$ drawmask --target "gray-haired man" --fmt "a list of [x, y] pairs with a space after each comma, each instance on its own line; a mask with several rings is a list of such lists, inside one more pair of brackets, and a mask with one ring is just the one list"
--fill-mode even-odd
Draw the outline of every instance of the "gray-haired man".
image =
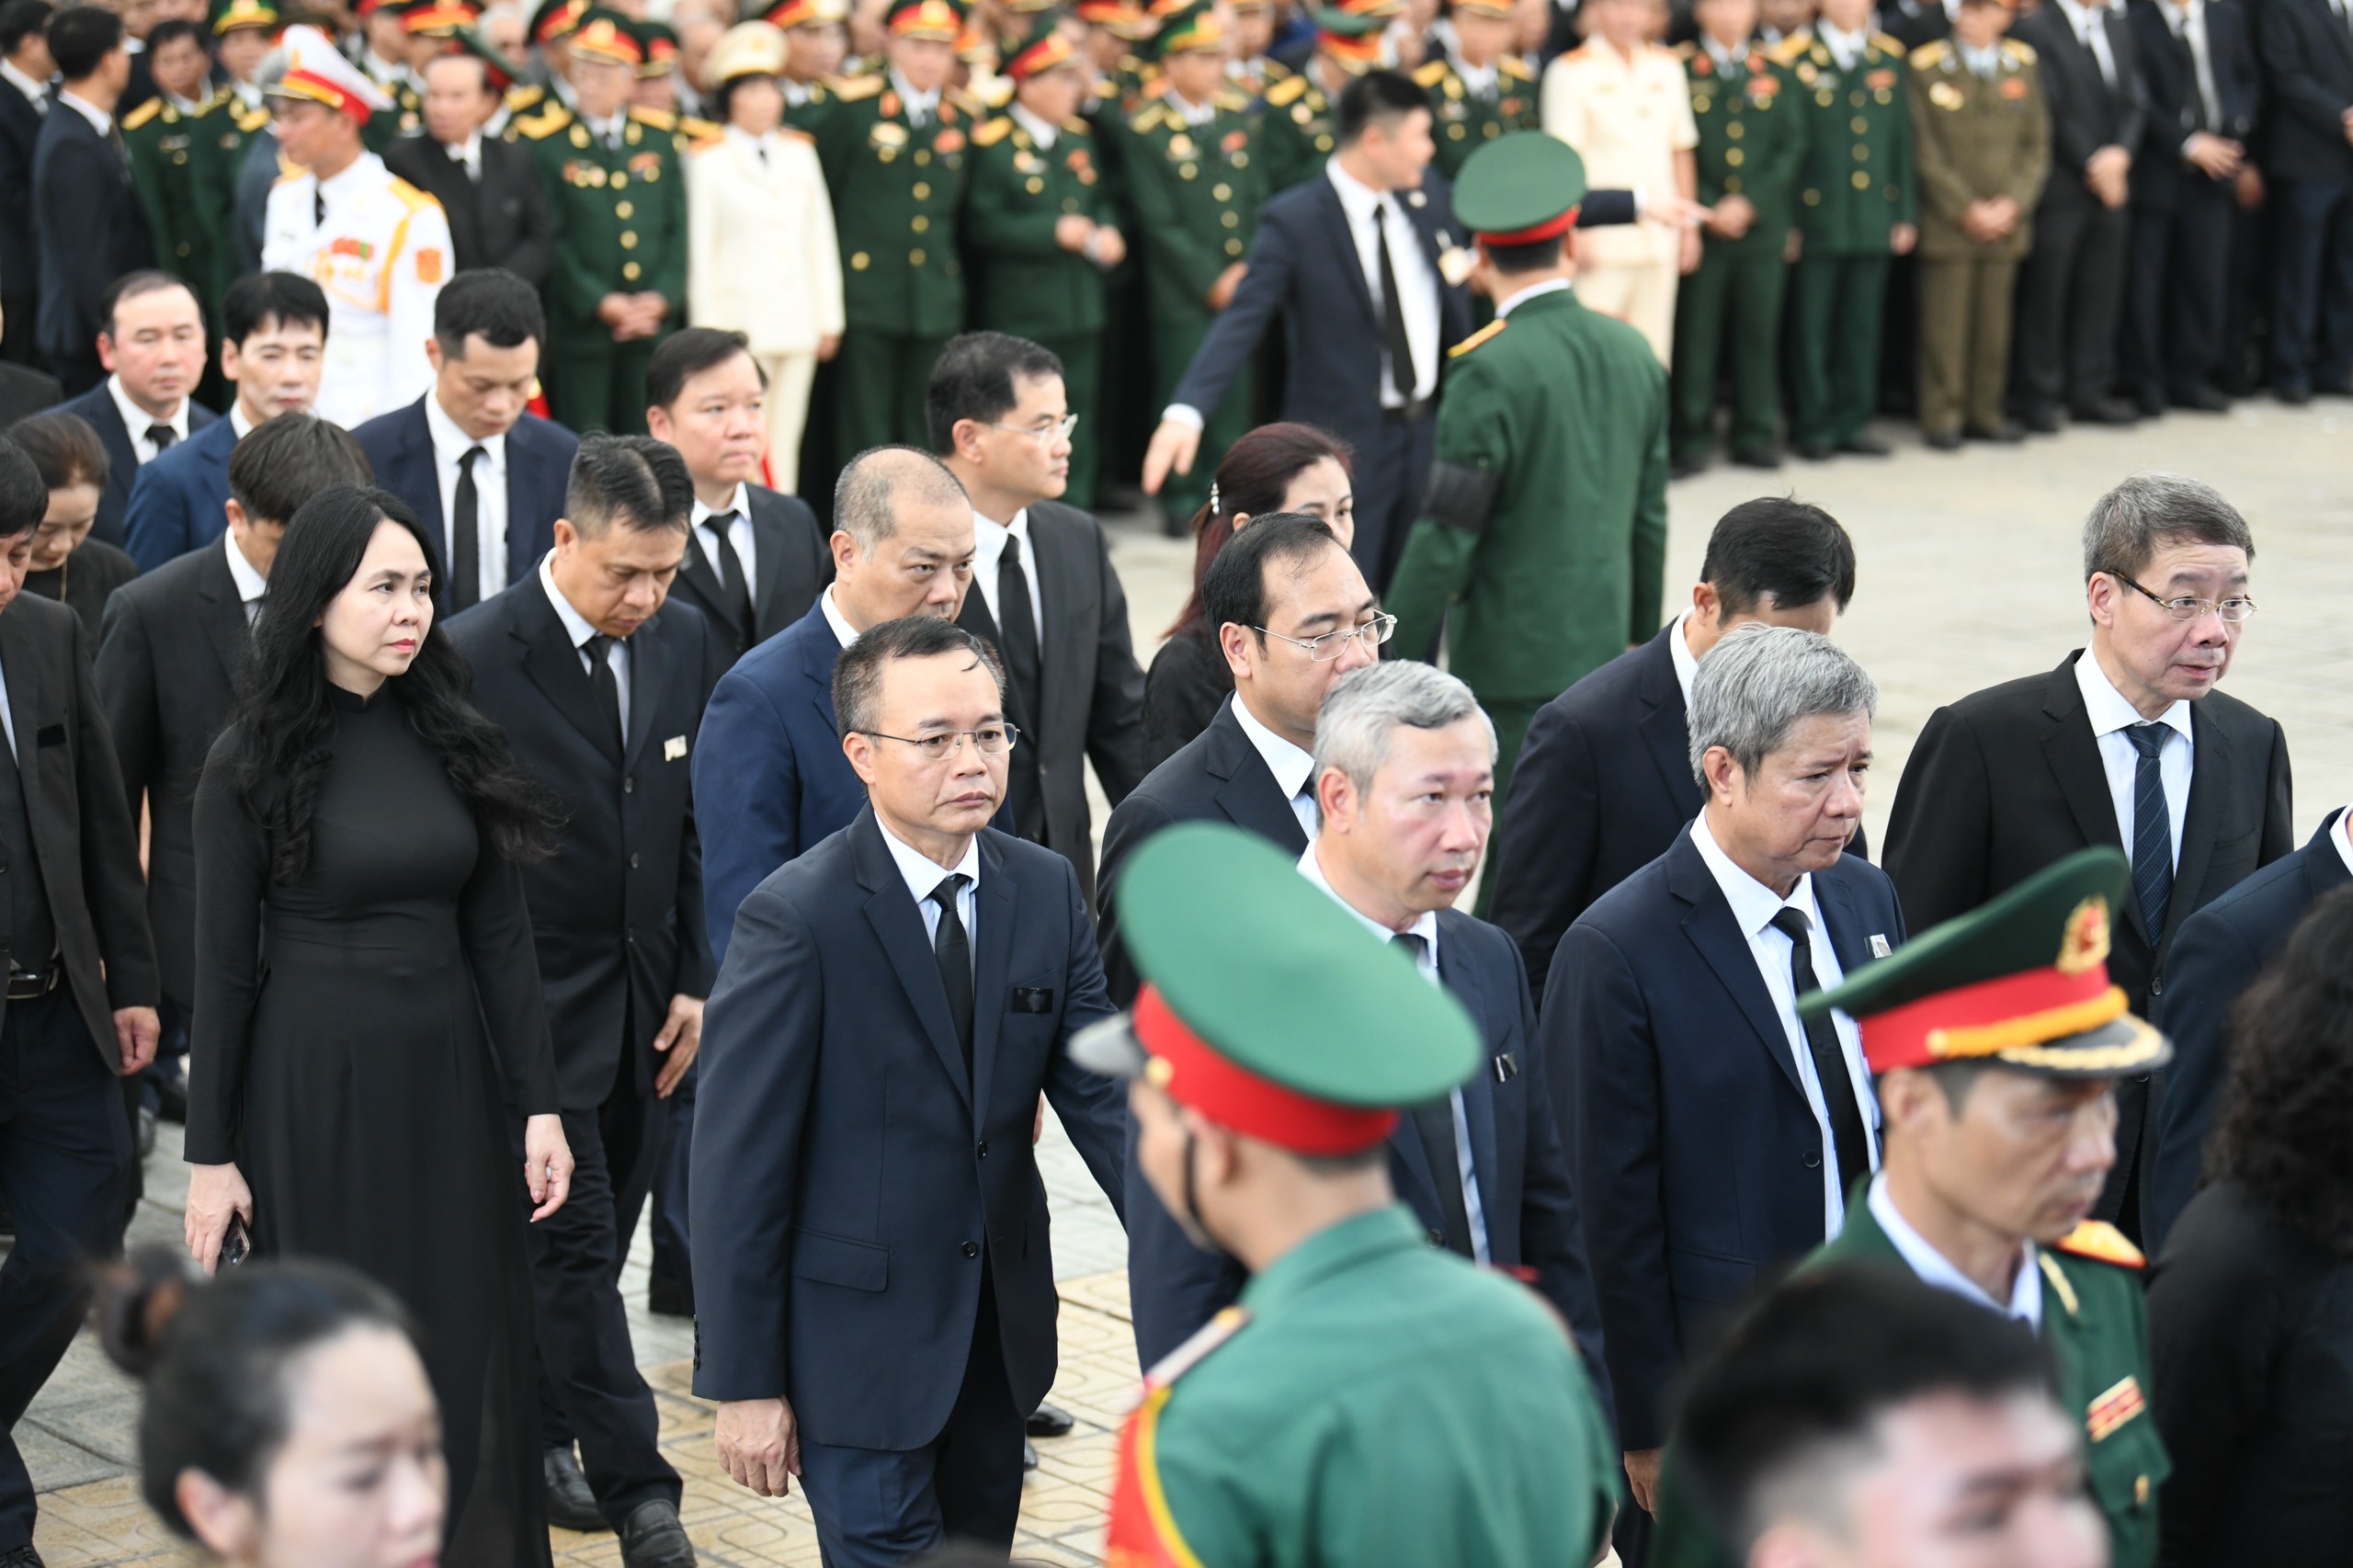
[[[2091, 845], [2120, 845], [2133, 860], [2134, 895], [2115, 923], [2109, 972], [2140, 1017], [2162, 1007], [2172, 941], [2185, 921], [2245, 877], [2292, 850], [2290, 763], [2278, 722], [2215, 689], [2256, 608], [2249, 584], [2254, 545], [2245, 519], [2209, 484], [2155, 472], [2128, 479], [2097, 502], [2084, 526], [2084, 566], [2091, 642], [2051, 671], [1993, 686], [1934, 713], [1914, 747], [1896, 798], [1884, 858], [1912, 923], [1927, 927], [1977, 907], [2068, 853]], [[2146, 1073], [2119, 1084], [2118, 1159], [2096, 1215], [2140, 1240], [2144, 1136], [2155, 1096]]]
[[1557, 1069], [1553, 1093], [1585, 1211], [1627, 1466], [1637, 1503], [1652, 1508], [1668, 1392], [1686, 1362], [1771, 1271], [1837, 1234], [1852, 1191], [1877, 1167], [1877, 1112], [1854, 1025], [1842, 1016], [1800, 1021], [1795, 1001], [1902, 942], [1904, 922], [1887, 876], [1843, 849], [1860, 816], [1878, 690], [1860, 666], [1825, 636], [1795, 629], [1749, 625], [1726, 637], [1699, 666], [1690, 712], [1690, 758], [1706, 797], [1700, 814], [1664, 854], [1596, 903], [1568, 929], [1556, 956], [1539, 1035]]

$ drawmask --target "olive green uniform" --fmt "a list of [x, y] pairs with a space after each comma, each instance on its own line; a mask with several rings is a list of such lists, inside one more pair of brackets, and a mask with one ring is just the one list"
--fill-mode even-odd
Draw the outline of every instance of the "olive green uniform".
[[1414, 74], [1414, 80], [1431, 96], [1436, 166], [1451, 182], [1472, 153], [1494, 139], [1513, 131], [1540, 129], [1540, 118], [1535, 82], [1523, 62], [1507, 56], [1496, 62], [1492, 83], [1484, 92], [1470, 86], [1452, 60], [1442, 56], [1429, 61]]
[[[2012, 40], [1998, 43], [1992, 74], [1979, 75], [1951, 41], [1938, 40], [1912, 53], [1910, 96], [1921, 210], [1917, 271], [1921, 326], [1920, 408], [1922, 428], [1932, 434], [1970, 428], [1989, 433], [2003, 424], [2017, 267], [2032, 247], [2032, 216], [2052, 164], [2050, 120], [2032, 48]], [[2006, 238], [1980, 244], [1964, 234], [1960, 219], [1972, 202], [2007, 196], [2018, 205], [2018, 223]]]
[[1805, 151], [1806, 118], [1790, 77], [1776, 67], [1759, 47], [1745, 48], [1722, 64], [1702, 42], [1681, 48], [1696, 128], [1697, 199], [1710, 207], [1736, 195], [1755, 207], [1755, 220], [1738, 239], [1704, 233], [1700, 264], [1677, 291], [1674, 380], [1674, 454], [1677, 460], [1702, 460], [1713, 448], [1712, 421], [1719, 367], [1728, 360], [1733, 393], [1729, 447], [1737, 455], [1770, 453], [1779, 440], [1780, 333], [1783, 298], [1789, 273], [1784, 246], [1794, 218], [1796, 182]]
[[217, 97], [193, 113], [185, 113], [158, 95], [127, 116], [121, 126], [134, 188], [149, 223], [158, 264], [188, 283], [200, 300], [208, 299], [214, 266], [216, 223], [201, 199], [194, 165], [199, 121], [218, 100]]
[[[547, 392], [552, 416], [578, 432], [644, 433], [646, 365], [655, 346], [681, 320], [686, 276], [686, 197], [680, 160], [688, 142], [672, 115], [632, 107], [626, 112], [617, 147], [608, 147], [558, 102], [549, 101], [540, 113], [515, 122], [512, 133], [533, 148], [552, 222], [555, 264], [545, 287], [549, 333]], [[658, 291], [670, 304], [663, 327], [650, 337], [618, 343], [596, 312], [605, 295]]]
[[1785, 40], [1772, 57], [1793, 75], [1806, 120], [1806, 151], [1799, 180], [1798, 224], [1804, 244], [1790, 283], [1789, 343], [1791, 437], [1801, 449], [1834, 448], [1860, 435], [1876, 404], [1883, 310], [1893, 229], [1916, 222], [1916, 192], [1912, 164], [1912, 129], [1905, 87], [1908, 68], [1902, 44], [1887, 35], [1872, 35], [1850, 69], [1841, 69], [1832, 50], [1807, 32]]
[[204, 292], [209, 320], [218, 326], [222, 297], [242, 270], [233, 229], [237, 186], [251, 139], [270, 126], [270, 114], [267, 105], [250, 108], [231, 89], [225, 89], [199, 114], [191, 136], [190, 165], [198, 210], [214, 229]]
[[1337, 144], [1333, 103], [1317, 85], [1313, 65], [1268, 87], [1264, 97], [1259, 134], [1265, 164], [1266, 191], [1271, 197], [1318, 175]]

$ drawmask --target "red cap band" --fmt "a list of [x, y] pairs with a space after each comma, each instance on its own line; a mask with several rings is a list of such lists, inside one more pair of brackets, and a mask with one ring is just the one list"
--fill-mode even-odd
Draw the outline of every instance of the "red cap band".
[[1981, 1057], [2098, 1028], [2126, 1011], [2124, 994], [2111, 985], [2104, 964], [2096, 962], [2069, 972], [2055, 967], [2029, 971], [1938, 993], [1858, 1020], [1866, 1058], [1873, 1072]]
[[1581, 210], [1579, 206], [1574, 206], [1558, 217], [1523, 230], [1502, 233], [1477, 232], [1475, 237], [1481, 243], [1491, 247], [1506, 247], [1536, 244], [1563, 235], [1574, 227]]
[[1131, 1024], [1138, 1040], [1154, 1061], [1146, 1079], [1176, 1100], [1233, 1131], [1306, 1156], [1336, 1156], [1365, 1151], [1385, 1140], [1399, 1121], [1397, 1111], [1344, 1107], [1307, 1096], [1263, 1077], [1224, 1057], [1192, 1032], [1167, 1006], [1155, 987], [1146, 984], [1132, 1007]]

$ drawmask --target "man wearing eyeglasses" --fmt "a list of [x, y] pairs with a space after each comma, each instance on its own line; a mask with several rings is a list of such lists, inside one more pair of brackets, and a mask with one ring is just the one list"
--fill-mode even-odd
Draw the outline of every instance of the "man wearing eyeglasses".
[[926, 417], [933, 447], [972, 499], [975, 593], [966, 595], [957, 622], [995, 645], [1006, 665], [1007, 711], [1024, 737], [1009, 762], [1008, 796], [1017, 833], [1070, 858], [1091, 904], [1097, 880], [1084, 768], [1091, 759], [1108, 802], [1115, 808], [1144, 776], [1143, 675], [1132, 653], [1127, 604], [1101, 528], [1091, 514], [1058, 502], [1067, 484], [1075, 440], [1094, 438], [1069, 411], [1063, 362], [1035, 342], [996, 332], [975, 332], [952, 339], [933, 369], [926, 392]]
[[691, 1185], [699, 1342], [693, 1392], [717, 1402], [716, 1452], [729, 1476], [766, 1497], [804, 1482], [825, 1561], [841, 1568], [879, 1568], [924, 1555], [950, 1535], [1007, 1551], [1019, 1511], [1024, 1421], [1056, 1374], [1056, 1299], [1043, 1187], [1031, 1151], [1032, 1119], [1042, 1093], [1116, 1209], [1122, 1203], [1123, 1103], [1111, 1083], [1075, 1065], [1066, 1049], [1074, 1033], [1112, 1015], [1077, 874], [1062, 857], [990, 827], [1021, 737], [1006, 718], [1003, 665], [982, 640], [943, 619], [917, 615], [872, 627], [839, 653], [830, 692], [843, 753], [867, 796], [854, 821], [767, 878], [745, 899], [708, 1010]]
[[[2091, 642], [2052, 671], [1992, 687], [1934, 713], [1913, 749], [1897, 794], [1884, 858], [1911, 926], [1922, 929], [1977, 907], [2063, 856], [2092, 844], [2120, 846], [2133, 862], [2133, 892], [2116, 922], [2110, 973], [2140, 1017], [2163, 1005], [2172, 941], [2190, 916], [2252, 872], [2291, 851], [2290, 763], [2283, 732], [2275, 721], [2215, 689], [2256, 607], [2250, 593], [2251, 532], [2240, 514], [2211, 486], [2175, 475], [2147, 474], [2127, 480], [2096, 503], [2082, 531]], [[2142, 1239], [2141, 1202], [2158, 1087], [2146, 1072], [2119, 1081], [2118, 1156], [2095, 1215]]]

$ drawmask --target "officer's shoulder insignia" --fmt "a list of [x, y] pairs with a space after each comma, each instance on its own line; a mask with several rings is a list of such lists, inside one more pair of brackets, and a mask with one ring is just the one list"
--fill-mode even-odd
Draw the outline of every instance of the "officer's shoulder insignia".
[[440, 204], [435, 197], [403, 178], [393, 176], [390, 179], [386, 189], [411, 212], [427, 207], [438, 209]]
[[985, 89], [974, 92], [971, 95], [981, 108], [991, 111], [1002, 111], [1012, 102], [1018, 85], [1009, 78], [999, 78], [987, 85]]
[[1443, 58], [1427, 62], [1413, 73], [1413, 78], [1416, 84], [1427, 89], [1435, 89], [1445, 80], [1449, 68], [1448, 63]]
[[1234, 1304], [1217, 1312], [1209, 1323], [1154, 1366], [1145, 1375], [1144, 1381], [1148, 1389], [1165, 1389], [1203, 1361], [1249, 1323], [1252, 1314], [1245, 1308]]
[[671, 112], [632, 105], [627, 110], [630, 119], [656, 131], [672, 131], [679, 129], [679, 118]]
[[1700, 52], [1700, 47], [1696, 40], [1688, 40], [1673, 47], [1673, 51], [1679, 60], [1688, 63]]
[[2093, 1399], [2086, 1410], [2086, 1420], [2087, 1435], [2093, 1443], [2098, 1443], [2110, 1436], [2128, 1422], [2143, 1415], [2147, 1408], [2145, 1397], [2134, 1375], [2128, 1375]]
[[1804, 33], [1794, 33], [1786, 37], [1770, 50], [1771, 58], [1779, 64], [1791, 65], [1803, 57], [1812, 46], [1812, 40]]
[[539, 114], [512, 117], [509, 122], [516, 134], [527, 140], [537, 141], [545, 139], [563, 130], [571, 123], [571, 113], [558, 101], [550, 101]]
[[1906, 51], [1902, 41], [1889, 34], [1878, 33], [1871, 36], [1870, 42], [1883, 53], [1898, 58], [1904, 57]]
[[2145, 1267], [2145, 1256], [2139, 1248], [2111, 1224], [2087, 1219], [2056, 1244], [2057, 1249], [2067, 1254], [2121, 1267], [2137, 1270]]
[[2005, 39], [2001, 45], [2002, 51], [2007, 57], [2023, 66], [2030, 66], [2036, 63], [2038, 56], [2032, 46], [2025, 41], [2012, 39]]
[[1270, 107], [1286, 108], [1303, 95], [1310, 85], [1306, 77], [1302, 74], [1292, 76], [1276, 84], [1266, 92], [1265, 100]]
[[166, 108], [161, 97], [151, 98], [122, 119], [121, 128], [125, 132], [138, 131], [165, 112]]
[[273, 181], [273, 188], [290, 184], [307, 176], [309, 172], [307, 169], [287, 164], [281, 155], [279, 173]]
[[1448, 350], [1449, 358], [1462, 357], [1502, 334], [1507, 324], [1507, 319], [1498, 318], [1458, 343]]
[[975, 129], [972, 134], [973, 145], [980, 147], [992, 146], [1006, 138], [1014, 127], [1010, 117], [999, 116], [987, 120]]
[[239, 130], [247, 134], [256, 133], [268, 124], [272, 117], [269, 110], [266, 108], [245, 108], [241, 106], [232, 111]]
[[1215, 108], [1233, 113], [1246, 113], [1251, 104], [1247, 95], [1233, 88], [1221, 88], [1212, 95], [1212, 103]]
[[1093, 128], [1086, 119], [1074, 116], [1063, 122], [1062, 129], [1063, 133], [1083, 138], [1091, 138], [1093, 134]]
[[886, 85], [880, 75], [862, 75], [843, 80], [835, 91], [835, 97], [845, 103], [860, 102], [879, 96]]
[[1534, 79], [1532, 74], [1524, 62], [1516, 57], [1506, 55], [1498, 60], [1498, 69], [1501, 74], [1515, 80], [1527, 81]]
[[780, 140], [813, 146], [816, 139], [808, 131], [793, 126], [779, 125], [775, 132]]
[[1148, 105], [1130, 117], [1129, 125], [1131, 131], [1140, 134], [1148, 133], [1159, 128], [1168, 118], [1165, 107], [1157, 103]]
[[1938, 40], [1925, 44], [1910, 52], [1909, 63], [1915, 70], [1925, 71], [1933, 69], [1942, 62], [1949, 51], [1949, 47], [1946, 40]]
[[682, 150], [691, 150], [718, 142], [723, 136], [723, 127], [717, 122], [691, 116], [677, 117], [676, 133], [683, 144]]
[[1264, 83], [1271, 85], [1290, 78], [1298, 74], [1279, 61], [1269, 58], [1264, 61], [1261, 78]]
[[543, 87], [533, 85], [518, 85], [509, 90], [502, 102], [511, 116], [528, 112], [540, 103], [547, 95]]

